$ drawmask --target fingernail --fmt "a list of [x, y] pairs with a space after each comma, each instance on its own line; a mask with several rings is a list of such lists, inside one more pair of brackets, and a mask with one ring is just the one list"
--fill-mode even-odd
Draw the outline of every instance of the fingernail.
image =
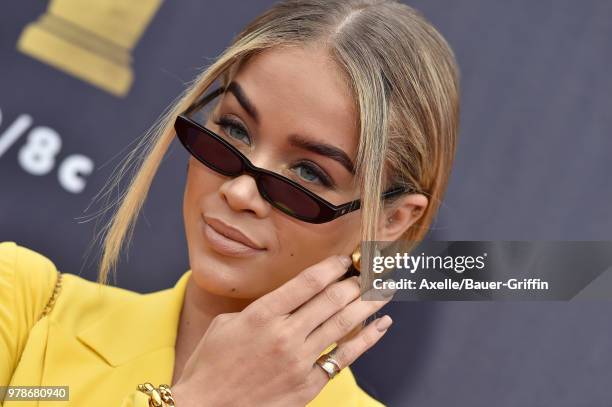
[[381, 318], [379, 318], [376, 322], [376, 327], [379, 332], [383, 332], [388, 329], [391, 325], [393, 321], [389, 315], [386, 315]]
[[350, 257], [345, 255], [341, 255], [340, 254], [339, 259], [346, 269], [347, 268], [352, 264], [352, 261]]

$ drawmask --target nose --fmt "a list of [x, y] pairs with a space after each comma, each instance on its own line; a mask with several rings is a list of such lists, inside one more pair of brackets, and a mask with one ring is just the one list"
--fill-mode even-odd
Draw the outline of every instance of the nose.
[[228, 179], [223, 183], [219, 189], [221, 196], [234, 211], [245, 211], [250, 212], [260, 218], [267, 217], [271, 209], [271, 205], [260, 195], [254, 178], [246, 173], [235, 178]]

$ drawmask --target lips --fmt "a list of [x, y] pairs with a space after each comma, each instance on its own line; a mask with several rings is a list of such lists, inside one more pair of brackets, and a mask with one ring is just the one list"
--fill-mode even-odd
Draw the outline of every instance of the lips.
[[233, 227], [216, 218], [205, 216], [203, 218], [206, 223], [218, 233], [226, 237], [227, 238], [243, 244], [244, 245], [256, 250], [266, 250], [262, 245], [257, 243], [242, 232], [236, 228]]

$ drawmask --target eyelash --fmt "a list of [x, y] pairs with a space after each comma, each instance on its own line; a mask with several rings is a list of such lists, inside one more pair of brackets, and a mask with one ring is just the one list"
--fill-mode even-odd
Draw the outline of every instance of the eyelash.
[[[333, 181], [325, 172], [321, 170], [319, 166], [312, 162], [307, 160], [303, 160], [295, 164], [300, 165], [306, 167], [310, 171], [314, 173], [325, 187], [334, 189], [335, 185]], [[250, 138], [247, 131], [241, 123], [233, 119], [223, 116], [213, 119], [213, 122], [224, 130], [228, 127], [233, 127], [239, 130], [244, 133], [247, 138], [249, 138], [249, 146], [250, 144]], [[307, 182], [311, 182], [306, 180], [305, 180]], [[226, 132], [226, 134], [230, 134]]]

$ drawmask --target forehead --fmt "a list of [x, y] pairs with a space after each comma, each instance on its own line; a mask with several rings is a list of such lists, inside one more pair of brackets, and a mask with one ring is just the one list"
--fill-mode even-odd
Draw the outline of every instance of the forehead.
[[283, 128], [285, 134], [297, 133], [313, 139], [333, 144], [345, 150], [353, 158], [358, 138], [358, 119], [351, 93], [344, 80], [343, 74], [325, 50], [320, 48], [276, 47], [262, 52], [251, 57], [240, 66], [233, 79], [240, 84], [245, 93], [255, 106], [260, 116], [260, 128]]

